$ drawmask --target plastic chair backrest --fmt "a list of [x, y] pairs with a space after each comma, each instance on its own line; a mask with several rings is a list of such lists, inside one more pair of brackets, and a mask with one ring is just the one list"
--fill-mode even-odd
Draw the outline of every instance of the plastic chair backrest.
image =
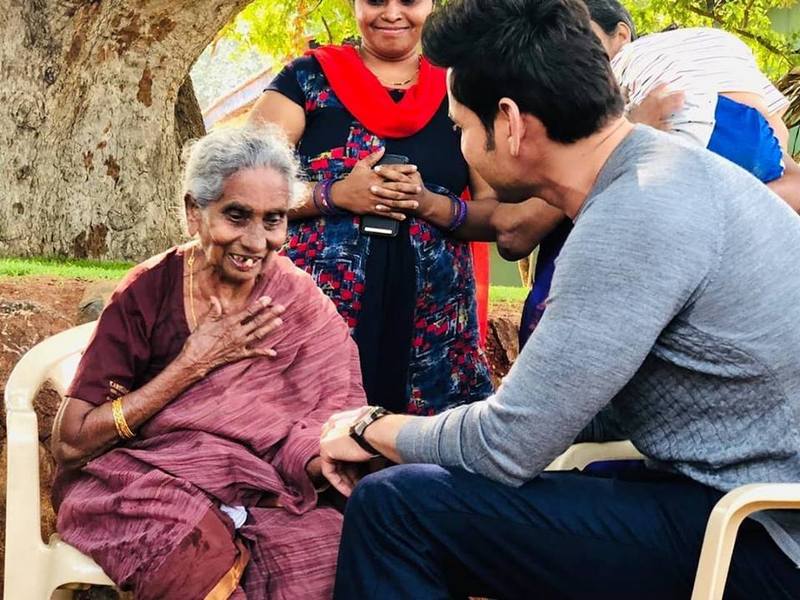
[[8, 578], [20, 568], [20, 561], [24, 561], [24, 567], [30, 577], [44, 578], [49, 548], [41, 538], [41, 508], [40, 504], [38, 419], [33, 408], [33, 400], [44, 383], [50, 381], [55, 389], [63, 396], [73, 376], [82, 352], [94, 331], [95, 323], [91, 322], [65, 331], [46, 339], [29, 350], [14, 367], [5, 386], [4, 400], [6, 412], [7, 450], [5, 563], [6, 597], [13, 598]]

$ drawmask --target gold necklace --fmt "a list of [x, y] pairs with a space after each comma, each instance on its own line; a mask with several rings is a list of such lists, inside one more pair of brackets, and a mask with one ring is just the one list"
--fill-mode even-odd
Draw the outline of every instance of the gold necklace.
[[[375, 73], [373, 73], [376, 78], [383, 86], [388, 87], [401, 87], [409, 84], [418, 76], [420, 71], [421, 65], [422, 56], [420, 54], [418, 57], [416, 69], [414, 73], [411, 77], [404, 81], [396, 82], [388, 82], [382, 79]], [[358, 52], [361, 58], [364, 63], [363, 52], [360, 46], [358, 48]]]
[[380, 82], [382, 84], [387, 87], [401, 87], [406, 85], [412, 82], [417, 76], [419, 72], [419, 66], [416, 72], [408, 79], [404, 81], [398, 82], [387, 82], [380, 78], [376, 76]]
[[196, 330], [198, 326], [198, 322], [195, 310], [193, 288], [193, 268], [195, 260], [195, 246], [193, 245], [190, 250], [187, 260], [187, 265], [189, 269], [189, 281], [190, 313], [193, 323], [192, 331]]

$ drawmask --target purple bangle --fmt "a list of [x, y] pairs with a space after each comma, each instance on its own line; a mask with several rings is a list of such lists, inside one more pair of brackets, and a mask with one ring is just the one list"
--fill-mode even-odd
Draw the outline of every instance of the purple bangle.
[[462, 226], [466, 220], [468, 207], [467, 206], [467, 202], [451, 193], [447, 193], [448, 196], [451, 201], [453, 210], [453, 215], [452, 219], [446, 229], [451, 232], [456, 230]]
[[331, 189], [334, 184], [340, 180], [337, 178], [332, 178], [324, 181], [321, 190], [321, 198], [328, 210], [330, 215], [344, 214], [346, 212], [339, 209], [334, 203], [332, 198]]
[[451, 219], [445, 229], [450, 232], [454, 231], [460, 227], [465, 223], [468, 211], [468, 206], [466, 201], [454, 194], [446, 188], [436, 184], [430, 183], [424, 183], [425, 187], [430, 191], [436, 194], [442, 195], [448, 198], [451, 203]]
[[314, 206], [318, 209], [320, 213], [326, 216], [331, 216], [339, 214], [344, 214], [345, 211], [339, 210], [333, 202], [331, 192], [332, 186], [339, 180], [336, 178], [330, 178], [319, 182], [315, 185], [312, 194]]

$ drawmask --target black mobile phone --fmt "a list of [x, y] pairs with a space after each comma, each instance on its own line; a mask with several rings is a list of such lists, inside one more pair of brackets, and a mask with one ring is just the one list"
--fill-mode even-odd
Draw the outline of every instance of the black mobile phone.
[[[361, 216], [360, 230], [361, 234], [389, 237], [396, 237], [399, 231], [400, 222], [394, 219], [371, 214]], [[385, 154], [375, 165], [407, 164], [410, 160], [407, 156], [396, 154]]]

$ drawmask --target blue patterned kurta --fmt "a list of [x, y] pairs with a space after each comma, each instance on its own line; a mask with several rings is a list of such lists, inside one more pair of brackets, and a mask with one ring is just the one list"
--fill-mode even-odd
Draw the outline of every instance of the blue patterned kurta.
[[[474, 275], [469, 244], [449, 238], [447, 233], [422, 220], [411, 218], [404, 230], [413, 252], [416, 293], [408, 352], [408, 377], [406, 385], [405, 411], [412, 414], [433, 414], [455, 405], [485, 398], [493, 391], [485, 355], [479, 344]], [[383, 147], [389, 152], [407, 155], [419, 168], [426, 182], [460, 192], [468, 184], [468, 170], [459, 149], [458, 134], [452, 131], [445, 102], [435, 117], [422, 132], [401, 140], [384, 140], [367, 131], [340, 103], [315, 59], [305, 56], [290, 64], [269, 86], [303, 106], [306, 114], [306, 129], [298, 147], [299, 157], [309, 179], [314, 181], [345, 176], [359, 160]], [[358, 327], [368, 273], [367, 264], [373, 238], [359, 233], [360, 218], [352, 215], [296, 220], [290, 224], [286, 254], [299, 266], [310, 273], [324, 292], [331, 297], [354, 333]], [[381, 348], [360, 348], [361, 352], [382, 352]], [[370, 403], [381, 403], [379, 399], [370, 399]]]

